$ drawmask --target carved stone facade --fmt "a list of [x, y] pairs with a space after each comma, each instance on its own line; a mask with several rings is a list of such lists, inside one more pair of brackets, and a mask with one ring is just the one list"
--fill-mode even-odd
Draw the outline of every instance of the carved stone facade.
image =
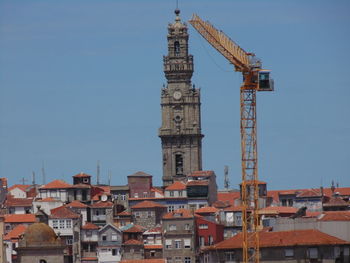
[[189, 37], [186, 24], [182, 22], [179, 16], [180, 10], [175, 11], [176, 17], [175, 22], [168, 25], [168, 55], [164, 57], [164, 72], [167, 79], [167, 86], [162, 89], [161, 97], [162, 119], [162, 125], [158, 132], [162, 142], [163, 168], [163, 185], [167, 186], [171, 184], [175, 181], [185, 179], [187, 175], [194, 171], [202, 170], [202, 139], [204, 135], [201, 134], [200, 101], [200, 90], [195, 88], [191, 83], [191, 79], [193, 72], [193, 56], [188, 53], [188, 41]]

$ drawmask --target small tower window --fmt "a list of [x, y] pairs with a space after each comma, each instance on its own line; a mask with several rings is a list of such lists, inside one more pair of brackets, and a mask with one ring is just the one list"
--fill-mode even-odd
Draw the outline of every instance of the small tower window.
[[176, 175], [183, 175], [183, 156], [180, 154], [176, 154], [175, 157], [176, 173]]
[[175, 41], [174, 44], [174, 48], [175, 56], [179, 56], [180, 54], [180, 46], [179, 41]]

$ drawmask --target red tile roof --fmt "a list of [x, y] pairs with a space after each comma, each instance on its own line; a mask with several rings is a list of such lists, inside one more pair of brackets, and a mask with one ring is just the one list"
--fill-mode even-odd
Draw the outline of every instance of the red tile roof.
[[51, 215], [48, 217], [53, 218], [79, 218], [80, 216], [72, 211], [72, 210], [65, 206], [61, 206], [53, 209], [51, 209]]
[[6, 201], [5, 200], [5, 205], [8, 207], [15, 207], [13, 206], [20, 207], [31, 207], [34, 198], [14, 198], [10, 195], [8, 195], [8, 197]]
[[324, 203], [323, 204], [324, 207], [345, 207], [350, 206], [350, 203], [345, 201], [340, 197], [331, 197], [328, 202]]
[[131, 216], [131, 213], [126, 210], [125, 210], [122, 212], [117, 214], [117, 216]]
[[[292, 231], [266, 232], [259, 232], [259, 240], [261, 248], [266, 247], [280, 247], [301, 246], [305, 246], [330, 245], [341, 245], [350, 244], [349, 242], [340, 239], [329, 235], [324, 233], [317, 230], [294, 230]], [[214, 250], [242, 249], [242, 232], [233, 237], [210, 247], [207, 249]]]
[[131, 239], [127, 240], [127, 241], [122, 244], [124, 245], [141, 245], [145, 244], [141, 241], [133, 239]]
[[225, 210], [223, 211], [227, 211], [236, 212], [241, 211], [243, 210], [243, 206], [231, 206], [223, 209]]
[[23, 191], [25, 192], [31, 185], [17, 184], [14, 185], [9, 188], [8, 187], [8, 192], [12, 191], [13, 189], [18, 188]]
[[203, 207], [196, 210], [195, 209], [195, 213], [199, 214], [204, 213], [217, 213], [219, 210], [217, 208], [208, 206], [207, 207]]
[[133, 225], [133, 226], [123, 231], [125, 233], [143, 233], [146, 229], [144, 227], [137, 225]]
[[84, 204], [77, 200], [75, 200], [73, 201], [65, 206], [68, 206], [66, 207], [75, 208], [87, 208], [88, 206]]
[[5, 220], [3, 221], [6, 223], [32, 223], [36, 222], [36, 218], [34, 214], [7, 214], [5, 215], [4, 216]]
[[295, 214], [298, 210], [298, 209], [294, 207], [278, 206], [273, 207], [272, 206], [264, 208], [259, 211], [260, 214], [266, 214], [272, 212], [272, 213], [274, 212], [278, 214]]
[[86, 224], [82, 226], [82, 229], [87, 230], [98, 230], [99, 228], [98, 226], [90, 222], [86, 222]]
[[205, 186], [209, 184], [209, 183], [208, 181], [194, 180], [192, 181], [187, 182], [187, 186], [198, 186], [196, 185]]
[[72, 186], [73, 185], [69, 184], [62, 180], [55, 180], [39, 188], [42, 189], [62, 189], [71, 188]]
[[210, 170], [206, 171], [195, 171], [188, 175], [190, 177], [209, 177], [213, 175], [215, 175], [214, 171]]
[[298, 193], [296, 197], [320, 197], [322, 196], [321, 191], [321, 190], [317, 188], [318, 189], [310, 189], [302, 190]]
[[161, 189], [154, 187], [152, 187], [151, 190], [151, 192], [156, 192], [162, 195], [164, 195], [163, 191]]
[[4, 240], [19, 239], [20, 235], [22, 235], [25, 231], [27, 227], [26, 225], [19, 224], [21, 225], [18, 225], [14, 228], [8, 233], [4, 236]]
[[40, 200], [36, 200], [36, 202], [62, 202], [59, 200], [57, 200], [51, 197], [48, 197]]
[[179, 181], [175, 181], [174, 183], [165, 188], [165, 190], [185, 190], [186, 188], [186, 184], [183, 183]]
[[217, 200], [225, 202], [227, 201], [232, 205], [234, 205], [234, 202], [235, 200], [240, 198], [240, 192], [238, 191], [234, 191], [236, 192], [218, 192], [217, 195]]
[[161, 208], [165, 208], [166, 206], [160, 204], [152, 201], [143, 201], [131, 207], [132, 209], [149, 208], [155, 208], [159, 207]]
[[134, 259], [132, 260], [122, 260], [121, 263], [166, 263], [166, 260], [164, 259], [137, 259], [139, 260]]
[[156, 245], [158, 244], [154, 245], [150, 245], [148, 244], [146, 245], [145, 243], [144, 248], [147, 249], [162, 249], [163, 247], [163, 245], [162, 244]]
[[220, 209], [225, 208], [230, 206], [230, 205], [229, 201], [222, 201], [218, 200], [214, 202], [213, 205], [214, 207]]
[[180, 219], [190, 218], [194, 218], [194, 216], [191, 210], [185, 209], [178, 209], [176, 210], [168, 213], [163, 216], [163, 219], [175, 219], [182, 218]]
[[113, 207], [113, 203], [109, 201], [104, 201], [106, 202], [100, 201], [95, 203], [89, 206], [92, 208], [109, 208]]
[[328, 212], [323, 212], [322, 216], [321, 214], [318, 220], [321, 221], [350, 221], [350, 211], [326, 211]]
[[91, 177], [91, 175], [86, 174], [82, 172], [73, 176], [74, 178], [87, 177]]
[[96, 257], [82, 257], [81, 260], [88, 261], [96, 261], [99, 259]]

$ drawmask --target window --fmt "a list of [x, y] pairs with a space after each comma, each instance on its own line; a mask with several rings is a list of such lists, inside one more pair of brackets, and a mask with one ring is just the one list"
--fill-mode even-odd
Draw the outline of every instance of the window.
[[182, 197], [183, 195], [183, 191], [179, 190], [181, 191], [178, 191], [178, 195]]
[[191, 263], [191, 258], [189, 257], [185, 257], [184, 259], [184, 263]]
[[135, 212], [135, 216], [136, 218], [140, 218], [140, 212]]
[[53, 220], [52, 223], [53, 229], [58, 229], [58, 220]]
[[313, 259], [317, 259], [318, 257], [318, 249], [316, 248], [308, 248], [308, 258]]
[[118, 239], [117, 235], [116, 234], [112, 234], [111, 239], [113, 241], [117, 241]]
[[148, 196], [147, 192], [143, 192], [143, 196], [144, 198]]
[[126, 195], [124, 194], [121, 195], [121, 200], [126, 200]]
[[107, 240], [107, 236], [106, 235], [102, 235], [102, 240], [105, 241]]
[[67, 238], [66, 241], [67, 246], [68, 245], [72, 245], [73, 243], [73, 238]]
[[225, 256], [226, 261], [234, 261], [234, 252], [227, 252], [226, 251]]
[[175, 56], [179, 56], [180, 54], [180, 45], [179, 41], [175, 41], [174, 44], [174, 50]]
[[134, 193], [134, 198], [138, 198], [138, 193]]
[[213, 243], [213, 237], [210, 235], [209, 234], [208, 241], [209, 245], [212, 245]]
[[15, 250], [16, 246], [16, 243], [12, 243], [12, 250]]
[[95, 211], [95, 215], [98, 216], [99, 216], [99, 210], [97, 208]]
[[169, 230], [171, 231], [175, 231], [177, 229], [176, 225], [169, 225]]
[[184, 248], [191, 248], [191, 239], [184, 239]]
[[208, 225], [206, 224], [200, 224], [199, 227], [199, 229], [208, 229]]
[[152, 211], [148, 211], [148, 218], [151, 218], [152, 216]]
[[184, 226], [185, 230], [190, 230], [190, 225], [189, 224], [185, 224], [185, 228]]
[[175, 240], [175, 247], [176, 249], [180, 249], [182, 247], [181, 244], [181, 240]]
[[168, 207], [168, 212], [173, 212], [175, 209], [176, 208], [172, 205], [171, 205], [169, 206]]
[[200, 246], [204, 246], [205, 244], [205, 237], [201, 236], [199, 236], [199, 244]]
[[173, 197], [174, 197], [174, 191], [170, 191], [170, 196]]
[[176, 154], [175, 157], [176, 174], [177, 175], [183, 175], [183, 156], [180, 154]]
[[72, 222], [69, 218], [69, 220], [66, 220], [66, 228], [72, 228]]
[[65, 227], [65, 220], [59, 220], [59, 227], [60, 229], [64, 229]]
[[172, 248], [172, 240], [168, 239], [166, 239], [165, 242], [165, 247], [169, 249]]
[[117, 254], [117, 249], [112, 249], [112, 256], [116, 256]]
[[172, 263], [172, 258], [171, 257], [167, 257], [166, 259], [166, 263]]
[[10, 206], [9, 213], [10, 214], [14, 214], [15, 212], [15, 208], [11, 207]]
[[175, 263], [182, 263], [182, 261], [181, 257], [175, 257]]
[[184, 209], [185, 207], [185, 205], [179, 205], [178, 208], [180, 209]]
[[289, 248], [285, 249], [285, 257], [294, 257], [294, 249], [290, 249]]
[[42, 259], [41, 260], [40, 258], [39, 263], [47, 263], [46, 260]]
[[86, 235], [87, 237], [91, 237], [92, 236], [92, 232], [93, 231], [90, 230], [86, 231]]

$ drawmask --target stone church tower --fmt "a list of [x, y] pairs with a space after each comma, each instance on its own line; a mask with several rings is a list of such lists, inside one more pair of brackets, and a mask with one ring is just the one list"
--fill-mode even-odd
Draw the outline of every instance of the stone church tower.
[[205, 136], [201, 134], [200, 101], [200, 90], [191, 85], [191, 79], [193, 72], [193, 56], [188, 53], [188, 40], [189, 38], [187, 25], [181, 21], [179, 15], [180, 11], [176, 8], [175, 13], [176, 15], [175, 22], [168, 25], [168, 54], [164, 58], [164, 71], [167, 82], [167, 86], [162, 89], [161, 98], [162, 120], [162, 125], [159, 131], [159, 137], [161, 138], [163, 159], [163, 185], [167, 186], [178, 180], [182, 180], [193, 171], [197, 171], [202, 169], [202, 138]]

